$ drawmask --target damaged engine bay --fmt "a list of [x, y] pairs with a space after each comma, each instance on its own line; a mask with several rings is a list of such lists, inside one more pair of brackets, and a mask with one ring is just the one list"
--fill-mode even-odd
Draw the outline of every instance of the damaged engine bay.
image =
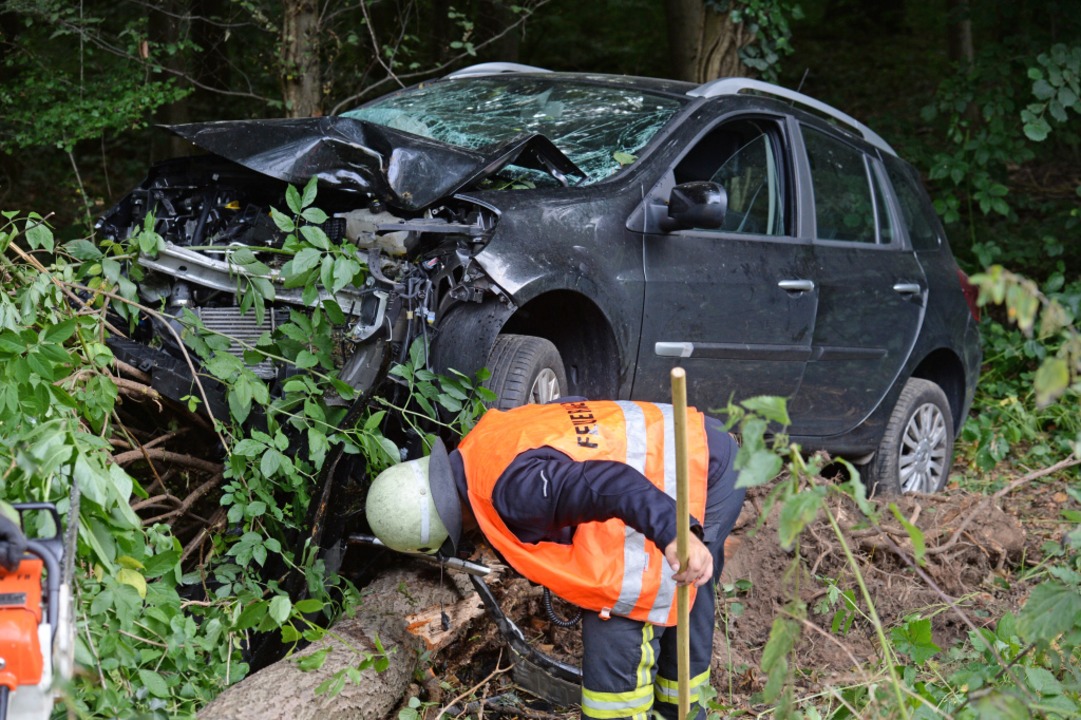
[[[349, 118], [199, 124], [169, 128], [216, 154], [172, 160], [156, 166], [144, 183], [98, 220], [97, 230], [105, 238], [122, 242], [141, 229], [149, 212], [165, 247], [154, 256], [141, 254], [137, 261], [146, 272], [137, 286], [142, 302], [170, 317], [176, 334], [145, 318], [129, 342], [115, 343], [124, 360], [145, 370], [155, 367], [155, 388], [177, 400], [192, 389], [155, 357], [154, 347], [179, 360], [185, 355], [177, 340], [185, 312], [192, 312], [208, 330], [233, 339], [232, 352], [240, 358], [293, 309], [309, 309], [330, 296], [326, 291], [305, 302], [305, 289], [283, 287], [278, 270], [292, 256], [282, 250], [287, 234], [274, 223], [269, 209], [284, 209], [286, 186], [319, 177], [318, 207], [330, 217], [320, 226], [332, 243], [352, 243], [368, 267], [363, 286], [345, 286], [333, 296], [347, 318], [336, 334], [340, 379], [361, 393], [370, 390], [391, 363], [403, 361], [414, 338], [426, 336], [449, 304], [490, 299], [509, 305], [510, 299], [472, 260], [490, 238], [499, 214], [484, 204], [453, 194], [464, 185], [484, 184], [516, 162], [513, 176], [542, 173], [565, 182], [564, 172], [577, 173], [575, 166], [541, 136], [519, 138], [483, 156]], [[232, 259], [239, 248], [249, 248], [271, 271], [265, 278], [275, 285], [274, 300], [261, 320], [238, 303], [238, 289], [247, 270]], [[265, 361], [251, 368], [264, 381], [282, 380], [290, 369]], [[362, 140], [370, 145], [393, 148], [380, 153], [358, 144]]]
[[[328, 403], [348, 406], [347, 421], [355, 417], [395, 363], [406, 363], [414, 340], [434, 336], [438, 321], [453, 305], [493, 303], [512, 313], [516, 303], [474, 259], [490, 240], [500, 215], [496, 209], [457, 191], [494, 183], [547, 182], [564, 187], [568, 176], [582, 173], [543, 136], [524, 136], [484, 154], [459, 150], [348, 118], [329, 119], [217, 123], [169, 128], [212, 153], [166, 161], [154, 167], [144, 182], [97, 221], [97, 232], [105, 239], [124, 244], [149, 226], [163, 239], [157, 253], [139, 253], [136, 285], [140, 302], [158, 313], [143, 315], [131, 336], [109, 339], [116, 357], [148, 375], [153, 388], [176, 402], [195, 393], [188, 349], [181, 344], [195, 317], [202, 328], [231, 340], [230, 351], [273, 390], [302, 369], [264, 358], [252, 365], [252, 353], [294, 312], [308, 313], [331, 298], [345, 315], [333, 335], [339, 380], [357, 390], [355, 400], [326, 396]], [[288, 186], [301, 186], [312, 176], [320, 180], [316, 206], [328, 217], [318, 226], [331, 243], [354, 246], [364, 266], [363, 284], [348, 284], [332, 294], [325, 288], [288, 287], [282, 269], [295, 256], [287, 246], [288, 233], [275, 222], [270, 209], [286, 211]], [[346, 532], [362, 515], [365, 479], [338, 450], [313, 487], [304, 536], [322, 549], [328, 570], [342, 569]], [[525, 666], [555, 673], [556, 680], [537, 678], [538, 692], [553, 682], [570, 699], [578, 671], [532, 650], [515, 624], [504, 616], [487, 585], [477, 581], [488, 608]], [[250, 252], [269, 271], [258, 275], [274, 288], [262, 314], [242, 305], [243, 288], [253, 274], [236, 256]], [[256, 668], [274, 661], [283, 651], [275, 637], [268, 635], [253, 639], [250, 660]], [[208, 410], [213, 417], [226, 418], [228, 406], [215, 383], [206, 383]], [[415, 168], [405, 175], [413, 184], [394, 182], [410, 161], [440, 165], [444, 172]], [[362, 133], [366, 143], [383, 147], [384, 153], [334, 139], [346, 134], [357, 141]], [[361, 570], [346, 573], [361, 581], [375, 561], [367, 560]], [[294, 142], [283, 147], [277, 128], [293, 133]], [[304, 593], [296, 576], [285, 583], [292, 593]], [[252, 141], [253, 127], [262, 141]]]

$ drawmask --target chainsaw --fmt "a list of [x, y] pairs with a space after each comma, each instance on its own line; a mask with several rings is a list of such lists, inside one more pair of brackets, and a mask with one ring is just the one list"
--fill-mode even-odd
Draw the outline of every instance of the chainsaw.
[[12, 505], [19, 512], [23, 528], [28, 512], [44, 512], [50, 514], [55, 532], [53, 536], [25, 540], [25, 551], [12, 570], [0, 566], [0, 720], [44, 720], [50, 717], [57, 693], [53, 681], [70, 679], [73, 667], [74, 647], [74, 629], [69, 581], [65, 580], [63, 566], [65, 551], [59, 515], [52, 503], [22, 503]]

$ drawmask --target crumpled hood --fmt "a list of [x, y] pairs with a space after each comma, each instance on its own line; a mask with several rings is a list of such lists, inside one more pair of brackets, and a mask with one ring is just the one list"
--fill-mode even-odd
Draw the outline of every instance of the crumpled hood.
[[581, 170], [543, 135], [523, 135], [499, 146], [481, 151], [463, 149], [347, 116], [314, 118], [225, 121], [164, 126], [201, 148], [254, 171], [293, 184], [302, 185], [315, 175], [322, 186], [373, 194], [392, 206], [406, 210], [420, 210], [502, 169], [511, 162], [531, 168], [585, 177]]

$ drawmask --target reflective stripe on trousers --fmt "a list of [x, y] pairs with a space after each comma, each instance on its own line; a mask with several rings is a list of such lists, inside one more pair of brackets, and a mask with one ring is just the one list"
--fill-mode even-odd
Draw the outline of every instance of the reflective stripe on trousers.
[[[660, 703], [669, 703], [678, 706], [679, 698], [678, 679], [669, 679], [658, 675], [654, 685], [656, 701]], [[710, 671], [708, 670], [690, 679], [689, 686], [690, 703], [694, 704], [700, 700], [701, 688], [709, 682]]]
[[[678, 720], [678, 685], [669, 692], [667, 677], [678, 678], [677, 629], [615, 616], [603, 621], [596, 613], [586, 613], [582, 620], [583, 662], [582, 717], [591, 720], [648, 720], [654, 711], [667, 720]], [[699, 589], [690, 616], [692, 703], [701, 695], [700, 690], [708, 680], [712, 654], [714, 623], [714, 587], [712, 582]], [[706, 714], [692, 705], [691, 720], [701, 720]]]
[[[618, 718], [632, 718], [636, 720], [647, 720], [654, 701], [653, 674], [655, 659], [653, 643], [653, 626], [648, 623], [634, 623], [641, 627], [640, 643], [637, 649], [638, 662], [634, 668], [634, 689], [622, 691], [591, 690], [583, 683], [582, 698], [582, 715], [586, 718], [595, 718], [603, 720]], [[620, 648], [612, 648], [611, 652], [619, 652]]]

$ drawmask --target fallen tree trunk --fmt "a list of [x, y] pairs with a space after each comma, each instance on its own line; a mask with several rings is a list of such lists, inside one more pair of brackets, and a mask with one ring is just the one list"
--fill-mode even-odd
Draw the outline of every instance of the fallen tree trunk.
[[[413, 678], [419, 650], [438, 650], [462, 634], [472, 619], [484, 613], [479, 600], [467, 583], [450, 573], [440, 571], [411, 564], [386, 572], [364, 589], [363, 601], [352, 618], [342, 618], [320, 641], [248, 677], [223, 692], [197, 715], [202, 720], [381, 720], [397, 706]], [[381, 673], [370, 667], [361, 671], [358, 683], [347, 680], [338, 694], [316, 693], [316, 688], [335, 675], [358, 666], [369, 656], [378, 655], [376, 638], [387, 652], [388, 665]], [[317, 670], [304, 671], [298, 666], [298, 659], [326, 651], [326, 659]], [[442, 612], [455, 619], [448, 631], [441, 627]], [[428, 617], [435, 627], [418, 619]]]

